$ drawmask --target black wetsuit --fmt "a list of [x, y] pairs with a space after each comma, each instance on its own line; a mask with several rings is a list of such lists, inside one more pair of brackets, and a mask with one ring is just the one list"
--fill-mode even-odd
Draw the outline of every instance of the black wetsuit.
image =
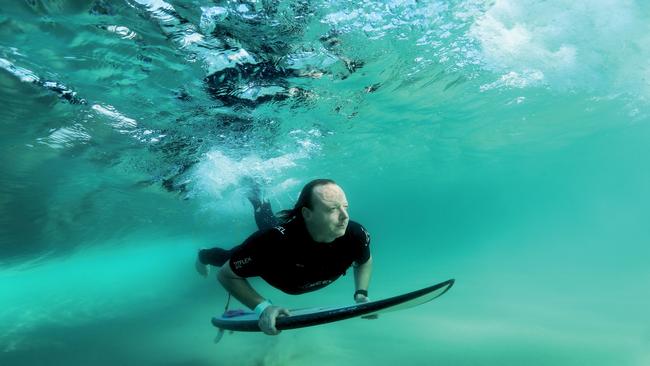
[[[316, 290], [325, 287], [345, 273], [353, 263], [364, 264], [370, 257], [370, 236], [358, 222], [350, 221], [344, 235], [329, 243], [318, 243], [312, 239], [302, 220], [294, 219], [288, 223], [268, 228], [264, 228], [254, 233], [240, 245], [228, 251], [217, 248], [202, 250], [200, 254], [201, 263], [219, 266], [230, 258], [230, 267], [235, 274], [242, 277], [261, 277], [271, 285], [289, 294], [299, 294]], [[273, 221], [257, 219], [260, 211], [256, 210], [256, 219], [257, 223]]]

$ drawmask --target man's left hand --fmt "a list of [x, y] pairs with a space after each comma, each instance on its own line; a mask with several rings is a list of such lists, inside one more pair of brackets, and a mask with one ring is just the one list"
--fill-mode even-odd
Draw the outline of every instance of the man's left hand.
[[[370, 300], [367, 296], [360, 294], [358, 294], [354, 296], [354, 299], [357, 304], [360, 304], [370, 302]], [[362, 316], [361, 318], [366, 319], [377, 319], [379, 315], [375, 314], [371, 314], [371, 315]]]
[[369, 302], [370, 300], [367, 296], [360, 294], [356, 294], [354, 297], [354, 299], [357, 304]]

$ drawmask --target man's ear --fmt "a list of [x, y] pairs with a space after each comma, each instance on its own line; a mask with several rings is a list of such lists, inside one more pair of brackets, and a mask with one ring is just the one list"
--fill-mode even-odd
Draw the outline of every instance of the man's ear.
[[302, 207], [301, 212], [303, 219], [307, 220], [311, 217], [312, 213], [310, 209], [306, 207]]

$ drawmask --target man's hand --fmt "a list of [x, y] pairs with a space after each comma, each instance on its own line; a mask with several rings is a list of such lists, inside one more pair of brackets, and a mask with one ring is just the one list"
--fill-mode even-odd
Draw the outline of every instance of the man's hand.
[[[201, 262], [199, 253], [197, 256], [195, 263], [195, 268], [196, 270], [201, 276], [206, 277], [209, 275], [209, 266]], [[200, 254], [200, 252], [203, 248], [199, 251]]]
[[[356, 294], [354, 297], [355, 302], [358, 304], [369, 302], [370, 300], [367, 296], [360, 294]], [[366, 319], [377, 319], [379, 315], [375, 314], [371, 314], [371, 315], [362, 316], [361, 318]]]
[[357, 304], [369, 302], [370, 301], [368, 297], [362, 294], [356, 294], [354, 297], [354, 299]]
[[275, 306], [268, 306], [262, 313], [259, 319], [258, 324], [259, 328], [267, 335], [276, 335], [280, 333], [275, 327], [276, 321], [277, 316], [289, 316], [290, 314], [288, 309]]

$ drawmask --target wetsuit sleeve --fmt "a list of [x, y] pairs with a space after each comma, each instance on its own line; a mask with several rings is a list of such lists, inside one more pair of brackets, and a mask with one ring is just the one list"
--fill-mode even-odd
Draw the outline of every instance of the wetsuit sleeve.
[[356, 246], [354, 262], [358, 265], [366, 263], [369, 259], [371, 255], [370, 250], [370, 235], [366, 229], [361, 225], [357, 223], [355, 226], [353, 233], [357, 246]]
[[277, 241], [277, 230], [273, 229], [264, 229], [256, 232], [246, 239], [243, 244], [235, 248], [230, 259], [229, 265], [234, 273], [241, 277], [251, 277], [260, 276], [269, 266], [274, 260], [272, 256], [275, 251], [271, 249]]

